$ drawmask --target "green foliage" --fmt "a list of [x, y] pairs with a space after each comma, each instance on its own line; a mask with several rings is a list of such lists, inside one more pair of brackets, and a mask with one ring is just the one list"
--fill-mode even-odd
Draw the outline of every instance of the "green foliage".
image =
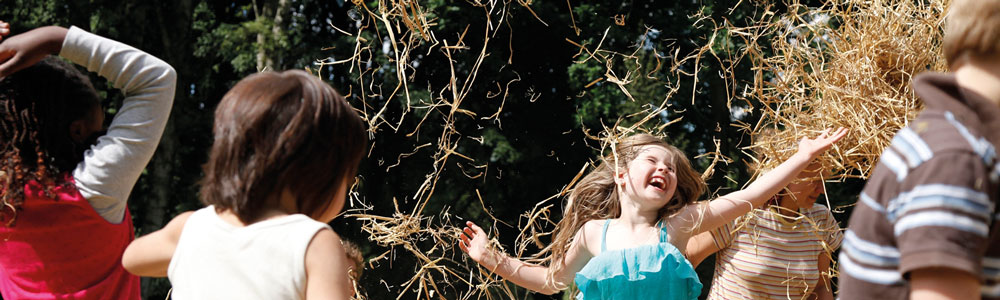
[[[211, 142], [212, 110], [234, 81], [256, 72], [260, 50], [274, 62], [274, 70], [309, 67], [339, 90], [355, 108], [371, 116], [385, 105], [385, 125], [373, 132], [369, 151], [360, 168], [357, 199], [373, 206], [369, 213], [388, 216], [395, 212], [394, 199], [405, 213], [415, 209], [413, 195], [436, 167], [433, 148], [420, 145], [438, 143], [446, 129], [462, 133], [455, 150], [475, 161], [451, 157], [445, 165], [424, 214], [436, 217], [448, 214], [483, 224], [493, 224], [476, 194], [481, 194], [486, 209], [499, 219], [516, 225], [520, 214], [562, 189], [588, 161], [597, 157], [596, 143], [586, 140], [584, 129], [593, 134], [620, 119], [625, 127], [639, 121], [632, 113], [656, 107], [666, 99], [670, 105], [660, 118], [646, 123], [646, 130], [679, 119], [664, 129], [670, 142], [684, 151], [702, 171], [711, 161], [692, 157], [715, 150], [713, 140], [721, 140], [721, 153], [737, 160], [728, 165], [718, 164], [709, 187], [727, 192], [749, 180], [739, 148], [748, 145], [748, 138], [728, 125], [732, 121], [726, 95], [742, 89], [716, 80], [722, 67], [717, 60], [683, 61], [676, 68], [693, 76], [672, 77], [674, 63], [707, 43], [720, 57], [743, 46], [722, 32], [711, 42], [712, 25], [694, 18], [695, 12], [742, 23], [756, 12], [744, 5], [730, 12], [729, 1], [654, 1], [571, 3], [572, 13], [563, 1], [534, 1], [529, 9], [514, 2], [504, 12], [502, 25], [496, 12], [490, 15], [496, 29], [477, 77], [462, 107], [476, 116], [458, 113], [453, 129], [441, 127], [450, 108], [436, 105], [454, 73], [461, 81], [468, 77], [485, 39], [485, 17], [491, 12], [470, 2], [431, 0], [420, 3], [438, 39], [454, 45], [460, 38], [468, 50], [452, 51], [452, 63], [442, 57], [443, 47], [422, 41], [407, 63], [409, 98], [399, 89], [394, 53], [383, 50], [385, 23], [361, 18], [367, 11], [347, 1], [292, 0], [278, 34], [274, 34], [275, 20], [258, 13], [268, 1], [227, 1], [184, 0], [173, 3], [127, 0], [101, 0], [84, 3], [56, 0], [4, 0], [0, 18], [12, 23], [16, 32], [48, 24], [75, 25], [143, 49], [166, 60], [178, 70], [180, 79], [170, 126], [154, 159], [133, 192], [130, 204], [139, 235], [161, 228], [174, 214], [200, 207], [197, 195], [200, 168]], [[410, 278], [418, 262], [413, 257], [395, 256], [392, 264], [381, 261], [363, 274], [362, 287], [372, 300], [398, 297], [398, 284]], [[368, 259], [396, 249], [371, 243], [356, 219], [340, 218], [331, 223], [343, 239], [356, 242]], [[317, 68], [315, 60], [342, 60], [354, 55], [357, 33], [365, 26], [359, 37], [373, 45], [358, 65], [341, 64]], [[163, 299], [170, 283], [146, 280], [144, 298]], [[511, 249], [518, 229], [499, 224], [492, 230], [507, 249]], [[113, 115], [123, 96], [106, 85], [96, 84], [108, 98], [108, 112]], [[609, 69], [617, 78], [630, 80], [626, 87], [630, 97], [607, 77]], [[603, 55], [610, 57], [611, 64], [593, 57], [567, 40]], [[565, 299], [568, 295], [544, 296], [517, 291], [527, 299]], [[444, 297], [452, 299], [467, 287], [454, 285]], [[748, 68], [741, 66], [735, 77], [750, 80]], [[367, 92], [360, 82], [382, 84], [373, 92]], [[369, 10], [377, 11], [380, 1], [363, 1]], [[741, 121], [752, 122], [758, 117], [749, 113]], [[711, 273], [700, 273], [707, 287]], [[498, 112], [497, 119], [483, 119]]]

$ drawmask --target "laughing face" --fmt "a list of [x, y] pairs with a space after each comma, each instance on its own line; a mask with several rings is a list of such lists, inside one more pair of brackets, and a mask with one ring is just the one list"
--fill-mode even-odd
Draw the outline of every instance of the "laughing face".
[[677, 181], [673, 157], [666, 148], [656, 145], [647, 145], [641, 147], [632, 161], [628, 163], [627, 169], [616, 177], [616, 182], [622, 187], [627, 199], [631, 199], [639, 205], [650, 209], [658, 209], [666, 205], [676, 191]]

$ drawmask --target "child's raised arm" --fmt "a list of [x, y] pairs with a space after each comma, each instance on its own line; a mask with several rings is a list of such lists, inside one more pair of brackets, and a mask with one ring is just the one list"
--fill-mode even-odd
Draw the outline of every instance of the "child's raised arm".
[[129, 194], [155, 151], [167, 123], [175, 94], [177, 77], [175, 70], [167, 63], [149, 54], [128, 45], [89, 33], [77, 27], [68, 29], [56, 26], [46, 26], [4, 39], [0, 46], [0, 78], [37, 63], [49, 54], [57, 54], [100, 75], [125, 95], [122, 105], [109, 126], [106, 134], [97, 138], [97, 144], [84, 153], [82, 162], [73, 172], [76, 187], [98, 213], [113, 225], [123, 222]]
[[[714, 229], [745, 214], [754, 208], [760, 207], [769, 199], [790, 183], [814, 158], [828, 149], [848, 132], [846, 128], [840, 128], [832, 133], [827, 129], [814, 139], [804, 138], [800, 141], [798, 150], [794, 155], [771, 171], [761, 175], [758, 179], [742, 190], [731, 193], [704, 204], [690, 206], [682, 211], [683, 217], [678, 219], [695, 220], [701, 215], [701, 222], [695, 226], [691, 234], [695, 234]], [[703, 215], [699, 210], [704, 210]]]
[[[0, 44], [0, 79], [1, 79], [20, 70], [31, 66], [39, 62], [45, 57], [49, 55], [55, 55], [59, 53], [68, 31], [66, 28], [55, 26], [47, 26], [38, 28], [10, 38]], [[0, 36], [9, 34], [9, 24], [3, 23], [0, 28]]]
[[588, 222], [577, 232], [576, 237], [569, 247], [562, 263], [567, 264], [549, 281], [549, 267], [525, 262], [491, 250], [487, 247], [489, 242], [489, 236], [478, 226], [469, 220], [463, 231], [459, 247], [478, 263], [492, 272], [515, 284], [540, 293], [550, 295], [568, 287], [573, 280], [576, 272], [582, 269], [593, 255], [584, 245], [587, 229], [592, 222]]

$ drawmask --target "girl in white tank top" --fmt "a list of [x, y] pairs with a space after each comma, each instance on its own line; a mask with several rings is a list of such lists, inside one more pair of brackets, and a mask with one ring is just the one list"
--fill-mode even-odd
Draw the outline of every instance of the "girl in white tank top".
[[126, 249], [122, 262], [128, 271], [141, 276], [168, 277], [173, 285], [173, 299], [347, 299], [354, 294], [349, 274], [347, 256], [339, 238], [325, 223], [331, 221], [342, 209], [348, 188], [352, 182], [365, 147], [365, 128], [359, 116], [336, 91], [316, 77], [302, 71], [294, 70], [279, 73], [269, 72], [259, 73], [243, 79], [224, 96], [215, 112], [214, 143], [204, 170], [200, 196], [206, 208], [180, 214], [162, 229], [137, 239]]

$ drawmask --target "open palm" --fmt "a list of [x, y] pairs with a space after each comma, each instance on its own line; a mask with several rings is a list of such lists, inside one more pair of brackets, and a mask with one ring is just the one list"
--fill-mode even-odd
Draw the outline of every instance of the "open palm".
[[467, 221], [466, 225], [460, 237], [459, 246], [461, 250], [468, 254], [472, 259], [481, 264], [485, 264], [484, 259], [488, 258], [489, 251], [488, 248], [489, 239], [486, 233], [481, 228], [471, 221]]
[[846, 135], [848, 131], [845, 127], [841, 127], [831, 133], [829, 129], [822, 131], [820, 135], [815, 138], [803, 138], [799, 143], [798, 152], [807, 153], [810, 157], [814, 157], [827, 150], [835, 143]]

